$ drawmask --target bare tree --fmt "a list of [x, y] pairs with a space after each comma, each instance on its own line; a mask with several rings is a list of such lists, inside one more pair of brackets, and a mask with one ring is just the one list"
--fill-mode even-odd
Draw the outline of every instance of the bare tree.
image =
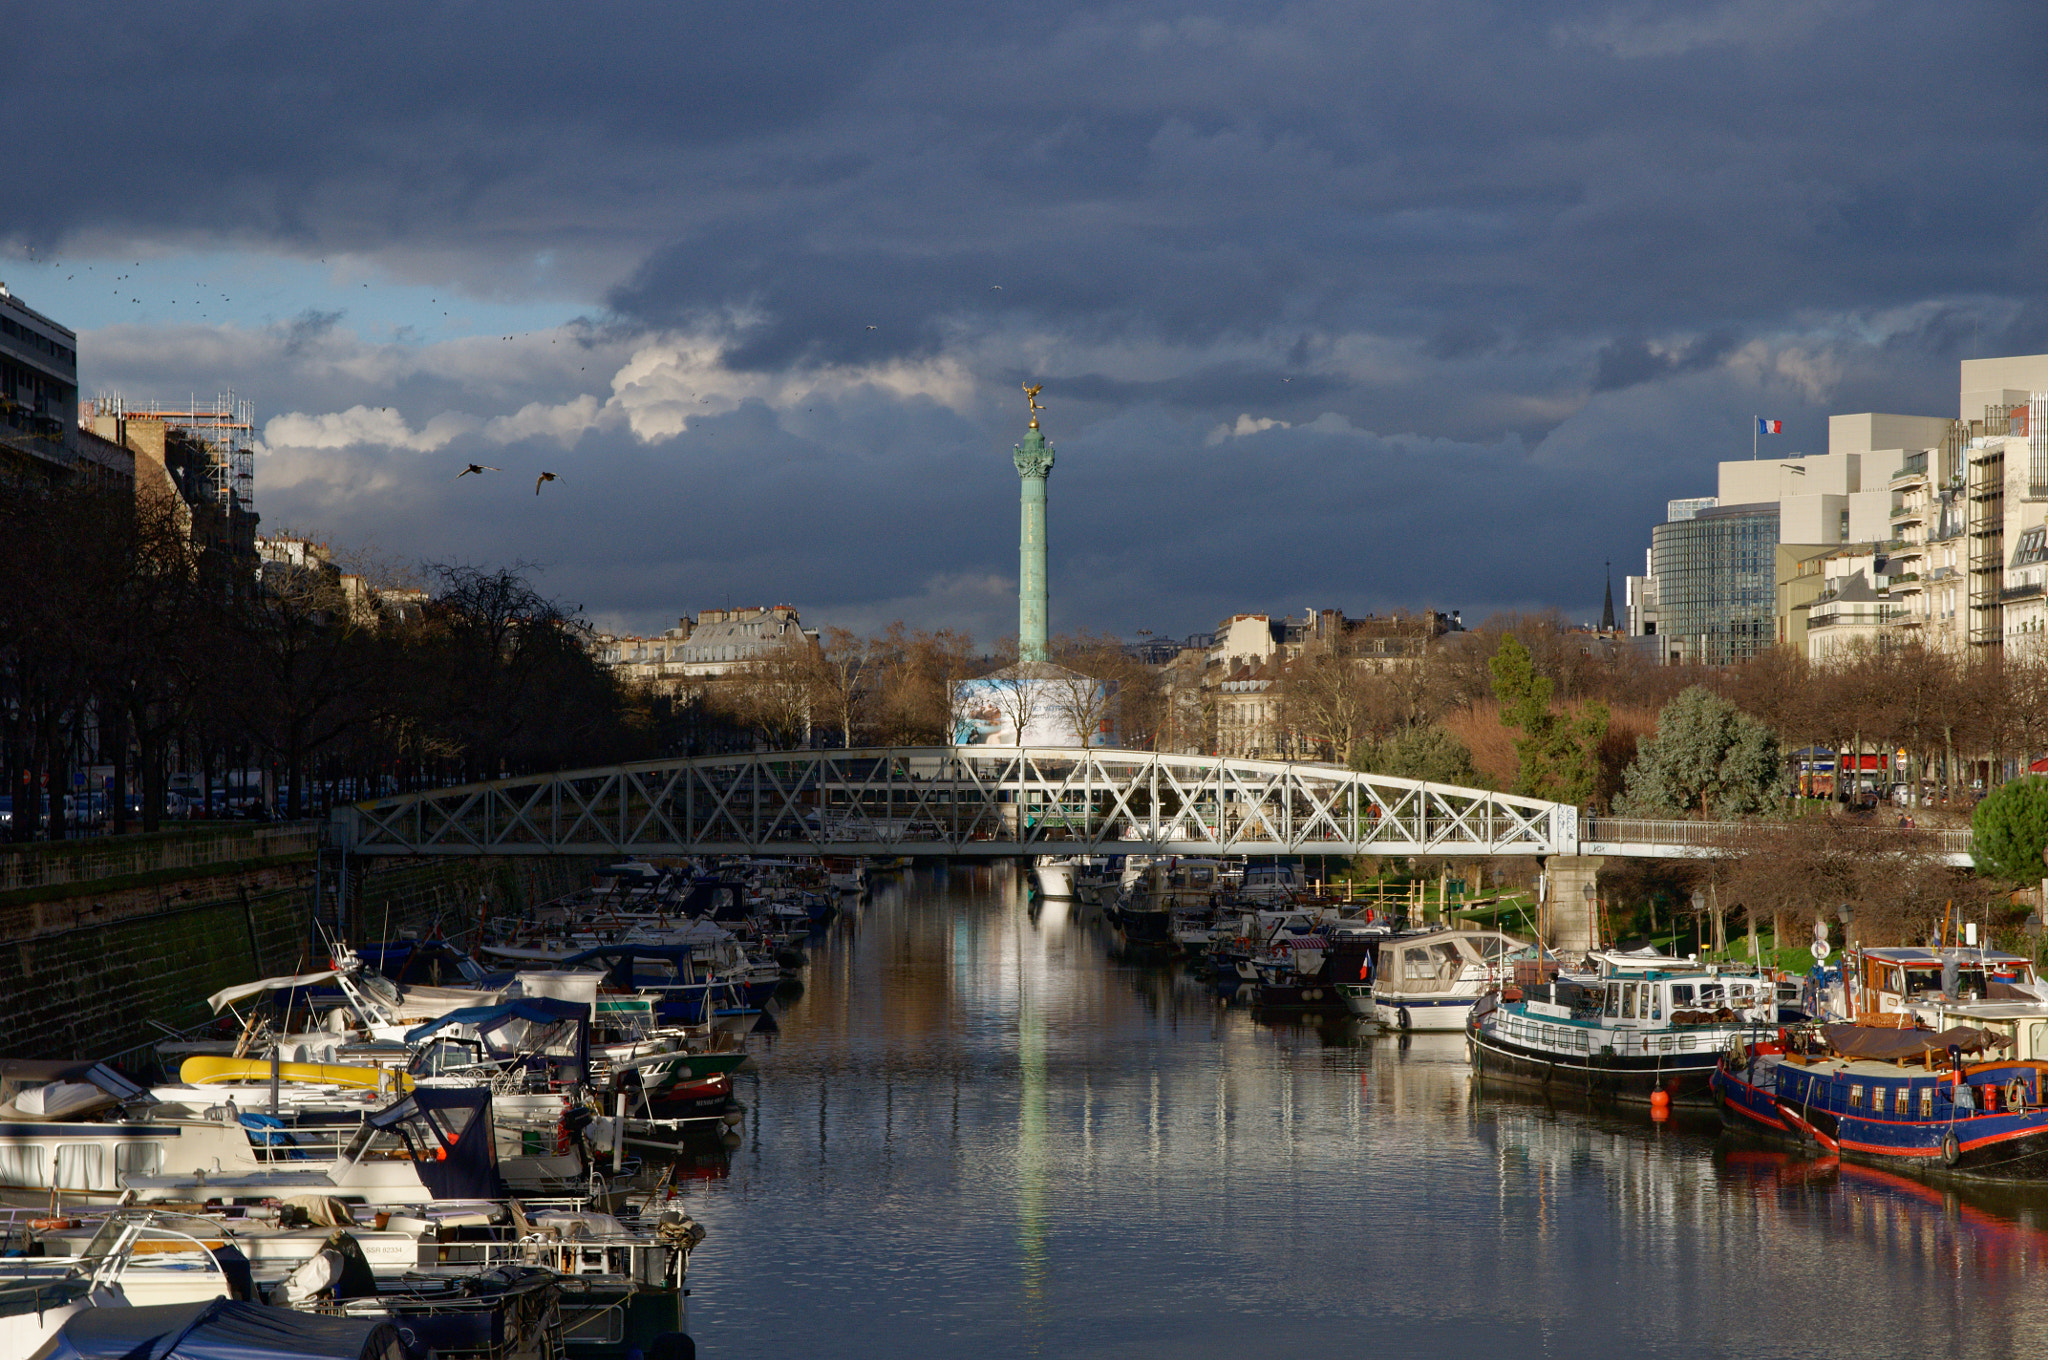
[[844, 748], [854, 747], [856, 727], [865, 724], [882, 668], [881, 646], [876, 640], [863, 638], [844, 628], [830, 627], [825, 629], [814, 656], [817, 709], [820, 717], [838, 727]]

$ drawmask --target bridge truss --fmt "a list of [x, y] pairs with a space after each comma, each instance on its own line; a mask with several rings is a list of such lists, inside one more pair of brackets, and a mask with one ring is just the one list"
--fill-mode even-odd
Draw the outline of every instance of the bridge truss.
[[377, 798], [335, 811], [335, 840], [354, 855], [915, 854], [959, 857], [1130, 852], [1255, 855], [1544, 855], [1577, 853], [1578, 809], [1537, 799], [1355, 772], [1333, 766], [1101, 749], [963, 747], [743, 753], [538, 775]]

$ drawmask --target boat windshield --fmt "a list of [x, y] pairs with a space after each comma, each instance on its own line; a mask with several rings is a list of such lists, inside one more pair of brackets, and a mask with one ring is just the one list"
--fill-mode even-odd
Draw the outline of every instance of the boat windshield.
[[[1940, 992], [1942, 988], [1942, 974], [1938, 967], [1923, 968], [1909, 967], [1904, 970], [1904, 995], [1910, 997]], [[1982, 973], [1977, 971], [1975, 984], [1961, 982], [1966, 973], [1959, 973], [1959, 985], [1973, 985], [1981, 990], [1983, 983]]]

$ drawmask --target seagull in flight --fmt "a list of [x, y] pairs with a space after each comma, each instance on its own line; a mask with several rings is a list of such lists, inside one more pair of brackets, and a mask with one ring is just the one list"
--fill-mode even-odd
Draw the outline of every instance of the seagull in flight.
[[542, 471], [537, 478], [535, 492], [537, 497], [540, 493], [541, 486], [545, 483], [557, 480], [559, 475], [553, 472]]
[[480, 475], [486, 472], [494, 472], [502, 470], [488, 465], [469, 463], [463, 471], [458, 473], [458, 480], [463, 476], [474, 474]]
[[866, 330], [871, 331], [878, 331], [878, 325], [870, 324], [866, 326]]

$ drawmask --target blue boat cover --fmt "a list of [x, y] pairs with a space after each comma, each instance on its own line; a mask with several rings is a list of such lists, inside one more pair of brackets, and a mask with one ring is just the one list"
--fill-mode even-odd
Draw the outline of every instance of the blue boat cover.
[[405, 1037], [408, 1044], [417, 1043], [444, 1028], [459, 1024], [475, 1025], [480, 1033], [486, 1034], [512, 1020], [521, 1020], [537, 1024], [550, 1024], [568, 1019], [589, 1021], [591, 1008], [588, 1004], [548, 998], [516, 998], [499, 1004], [460, 1008], [449, 1012], [408, 1032]]
[[216, 1298], [207, 1302], [155, 1306], [90, 1308], [75, 1315], [39, 1353], [41, 1360], [394, 1360], [406, 1354], [396, 1328], [387, 1320], [336, 1318]]

